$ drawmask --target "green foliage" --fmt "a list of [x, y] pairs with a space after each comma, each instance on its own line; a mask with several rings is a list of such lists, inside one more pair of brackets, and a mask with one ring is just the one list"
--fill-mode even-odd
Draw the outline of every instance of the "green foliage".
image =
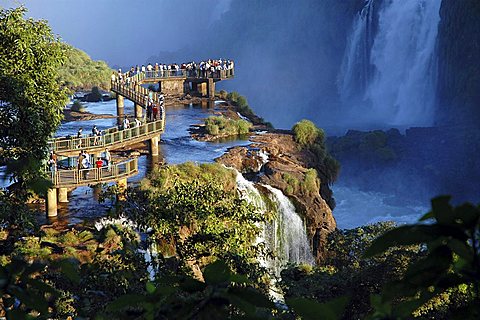
[[242, 119], [236, 120], [230, 119], [223, 116], [212, 116], [205, 119], [205, 127], [208, 134], [215, 135], [227, 135], [244, 134], [248, 133], [252, 125], [251, 123], [247, 121]]
[[86, 110], [86, 109], [81, 102], [77, 101], [74, 101], [74, 102], [71, 107], [71, 110], [77, 112], [85, 112]]
[[[402, 226], [389, 231], [374, 241], [365, 254], [366, 258], [384, 254], [396, 246], [415, 245], [420, 245], [426, 250], [423, 257], [409, 266], [402, 281], [395, 281], [390, 283], [385, 287], [380, 296], [374, 296], [372, 300], [376, 309], [371, 318], [380, 319], [388, 317], [403, 318], [410, 318], [412, 314], [418, 313], [423, 314], [430, 309], [427, 305], [434, 306], [442, 295], [459, 294], [463, 293], [462, 304], [448, 305], [447, 299], [441, 299], [444, 314], [448, 319], [453, 314], [467, 316], [472, 319], [480, 317], [480, 251], [479, 247], [480, 237], [480, 206], [474, 206], [468, 203], [453, 208], [449, 203], [450, 197], [444, 196], [432, 199], [432, 210], [423, 217], [420, 221], [429, 221], [429, 224], [420, 223]], [[402, 299], [401, 303], [394, 303], [397, 299]]]
[[138, 317], [144, 319], [224, 319], [244, 317], [259, 319], [266, 319], [276, 307], [265, 294], [257, 290], [245, 276], [232, 272], [228, 266], [222, 261], [217, 261], [206, 266], [203, 271], [204, 283], [188, 275], [166, 276], [159, 278], [155, 283], [149, 282], [146, 286], [146, 293], [139, 295], [126, 295], [121, 297], [107, 306], [107, 311], [112, 312], [118, 316], [123, 315], [125, 310], [136, 310]]
[[255, 279], [260, 279], [266, 271], [258, 265], [257, 259], [262, 253], [262, 248], [254, 244], [261, 230], [260, 223], [269, 219], [237, 195], [234, 172], [216, 164], [196, 166], [192, 164], [179, 166], [170, 166], [151, 175], [147, 181], [143, 182], [141, 190], [131, 190], [121, 212], [143, 229], [151, 228], [151, 237], [165, 258], [174, 256], [182, 267], [189, 269], [191, 265], [202, 265], [217, 258], [224, 260], [237, 272], [242, 272]]
[[366, 259], [362, 257], [374, 239], [380, 235], [393, 228], [395, 224], [389, 223], [378, 223], [374, 225], [365, 226], [349, 230], [337, 230], [330, 234], [326, 243], [327, 251], [327, 256], [323, 265], [312, 270], [298, 267], [287, 269], [282, 272], [282, 280], [281, 285], [284, 290], [287, 299], [308, 298], [314, 299], [321, 303], [325, 303], [333, 299], [350, 298], [346, 307], [344, 319], [363, 319], [371, 310], [369, 296], [380, 292], [382, 286], [392, 279], [401, 279], [409, 263], [417, 258], [419, 247], [413, 246], [405, 248], [395, 248], [378, 257]]
[[323, 145], [325, 136], [323, 130], [316, 127], [314, 123], [308, 120], [304, 119], [297, 123], [293, 126], [292, 130], [294, 134], [295, 141], [304, 146], [310, 146], [316, 143]]
[[5, 159], [9, 169], [18, 180], [22, 187], [16, 190], [25, 190], [27, 185], [40, 191], [45, 191], [47, 186], [41, 178], [42, 160], [46, 158], [47, 152], [47, 141], [56, 130], [62, 117], [61, 112], [67, 100], [66, 92], [59, 85], [57, 72], [65, 58], [61, 43], [52, 33], [45, 21], [38, 21], [23, 18], [26, 10], [23, 6], [15, 9], [0, 9], [0, 76], [0, 99], [3, 105], [0, 111], [0, 158]]
[[86, 53], [67, 44], [62, 44], [62, 50], [66, 56], [66, 60], [64, 64], [58, 68], [59, 78], [63, 86], [71, 90], [87, 90], [96, 86], [106, 90], [110, 88], [110, 79], [112, 71], [104, 61], [93, 61]]
[[171, 188], [177, 183], [192, 183], [195, 181], [206, 184], [215, 182], [222, 186], [225, 191], [230, 192], [236, 189], [236, 172], [217, 163], [208, 163], [196, 164], [192, 162], [185, 162], [185, 163], [177, 165], [166, 166], [151, 173], [148, 179], [144, 179], [141, 183], [141, 188], [144, 190], [153, 190], [156, 192], [166, 191]]
[[[11, 235], [14, 239], [19, 236], [23, 236], [33, 232], [33, 231], [38, 230], [38, 225], [34, 215], [35, 212], [30, 209], [25, 203], [10, 192], [6, 190], [0, 190], [0, 230], [8, 233], [7, 237]], [[0, 244], [5, 250], [8, 245], [4, 245], [2, 239], [0, 239]]]
[[306, 171], [302, 179], [301, 177], [297, 177], [287, 172], [282, 174], [282, 179], [287, 183], [286, 194], [297, 194], [301, 193], [305, 195], [310, 195], [319, 194], [320, 190], [320, 183], [317, 175], [317, 171], [311, 168]]
[[224, 90], [220, 90], [220, 93], [219, 91], [218, 95], [220, 99], [225, 99], [223, 100], [227, 99], [228, 93]]
[[317, 128], [313, 122], [304, 119], [296, 123], [292, 128], [295, 141], [311, 153], [314, 166], [319, 174], [321, 180], [328, 184], [332, 184], [337, 178], [340, 170], [340, 163], [330, 155], [326, 148], [325, 141], [325, 135], [323, 129]]
[[102, 101], [102, 94], [97, 86], [94, 86], [89, 94], [87, 95], [86, 100], [89, 102], [97, 102]]

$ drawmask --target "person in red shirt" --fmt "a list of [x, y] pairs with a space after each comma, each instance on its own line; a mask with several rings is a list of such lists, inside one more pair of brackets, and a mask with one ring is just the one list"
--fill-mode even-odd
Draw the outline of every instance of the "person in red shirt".
[[97, 158], [97, 161], [95, 163], [97, 168], [101, 168], [103, 165], [103, 160], [101, 158]]

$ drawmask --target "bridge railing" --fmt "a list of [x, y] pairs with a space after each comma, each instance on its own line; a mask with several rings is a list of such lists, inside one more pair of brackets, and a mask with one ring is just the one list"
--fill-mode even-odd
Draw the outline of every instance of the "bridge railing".
[[57, 152], [66, 152], [76, 150], [95, 148], [107, 147], [130, 140], [155, 133], [160, 133], [164, 131], [165, 123], [165, 118], [164, 113], [161, 112], [160, 116], [160, 120], [149, 122], [136, 127], [121, 130], [117, 127], [112, 128], [102, 131], [102, 135], [98, 136], [83, 136], [79, 138], [73, 137], [69, 138], [63, 137], [51, 139], [48, 144], [49, 150]]
[[189, 69], [170, 70], [146, 71], [144, 77], [141, 79], [151, 79], [174, 78], [192, 78], [205, 79], [212, 78], [221, 79], [225, 79], [233, 77], [234, 73], [234, 69], [220, 70], [211, 71], [209, 70], [202, 70], [196, 69], [187, 70]]
[[151, 92], [152, 94], [151, 96], [155, 104], [156, 103], [159, 104], [159, 97], [158, 93], [150, 91], [150, 90], [139, 85], [133, 83], [135, 82], [130, 82], [129, 84], [116, 81], [111, 81], [111, 90], [142, 106], [142, 108], [146, 106]]
[[122, 178], [128, 177], [138, 173], [138, 158], [131, 158], [131, 159], [99, 168], [78, 169], [74, 169], [51, 171], [46, 172], [50, 176], [51, 180], [55, 187], [72, 187], [82, 185], [112, 181]]

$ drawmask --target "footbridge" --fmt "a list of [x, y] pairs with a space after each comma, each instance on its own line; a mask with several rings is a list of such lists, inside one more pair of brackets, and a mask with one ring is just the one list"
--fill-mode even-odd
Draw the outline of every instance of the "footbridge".
[[[165, 131], [165, 112], [162, 101], [162, 94], [181, 94], [191, 92], [195, 92], [203, 96], [213, 99], [215, 94], [215, 83], [219, 81], [234, 78], [233, 62], [226, 70], [202, 69], [196, 68], [173, 70], [159, 70], [139, 72], [135, 74], [127, 73], [112, 77], [111, 90], [116, 93], [116, 102], [118, 122], [118, 126], [102, 131], [98, 136], [83, 135], [76, 137], [59, 137], [52, 139], [48, 142], [48, 148], [59, 156], [68, 157], [77, 157], [82, 150], [98, 159], [107, 147], [111, 151], [144, 141], [150, 141], [150, 156], [158, 156], [160, 136]], [[116, 182], [121, 189], [126, 189], [127, 178], [138, 173], [138, 162], [135, 157], [124, 161], [95, 168], [80, 169], [74, 168], [46, 172], [50, 177], [53, 187], [48, 191], [46, 199], [46, 210], [48, 217], [55, 217], [57, 213], [57, 203], [68, 202], [67, 191], [80, 186], [111, 182]], [[134, 102], [134, 118], [139, 120], [141, 124], [130, 128], [124, 128], [120, 126], [124, 117], [124, 98]], [[152, 121], [143, 116], [143, 111], [150, 102], [160, 107], [158, 117]], [[152, 91], [141, 85], [158, 84], [158, 91]]]

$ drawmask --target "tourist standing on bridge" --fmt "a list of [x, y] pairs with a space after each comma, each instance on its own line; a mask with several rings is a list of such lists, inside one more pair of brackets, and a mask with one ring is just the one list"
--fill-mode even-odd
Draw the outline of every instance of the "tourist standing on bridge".
[[127, 116], [125, 115], [123, 122], [123, 128], [124, 130], [130, 128], [130, 123]]
[[153, 105], [152, 109], [153, 113], [153, 120], [155, 121], [157, 120], [158, 110], [158, 105], [156, 104], [151, 104]]
[[95, 124], [92, 129], [92, 134], [94, 137], [94, 145], [98, 145], [99, 139], [99, 138], [101, 134], [97, 127], [96, 126]]
[[108, 148], [105, 148], [104, 158], [107, 166], [108, 167], [108, 171], [111, 171], [111, 156], [109, 151]]
[[52, 173], [54, 173], [57, 169], [57, 156], [54, 151], [51, 151], [49, 160], [48, 161], [49, 168]]
[[112, 71], [111, 80], [112, 82], [116, 82], [117, 78], [114, 71], [113, 73]]
[[103, 165], [103, 160], [101, 158], [97, 158], [97, 161], [95, 162], [96, 166], [96, 168], [101, 168]]
[[146, 113], [147, 121], [151, 121], [152, 117], [152, 107], [151, 105], [147, 103], [146, 109]]

